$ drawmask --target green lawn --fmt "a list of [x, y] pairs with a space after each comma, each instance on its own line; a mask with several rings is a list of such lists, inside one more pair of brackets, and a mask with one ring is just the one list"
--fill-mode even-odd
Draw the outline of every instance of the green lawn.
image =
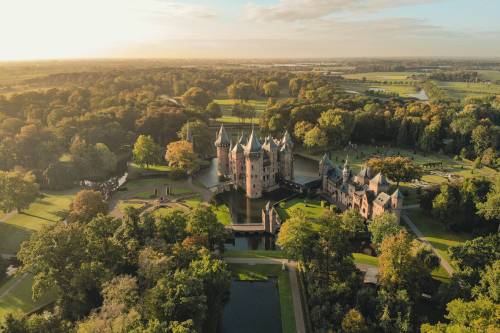
[[408, 84], [395, 84], [373, 83], [365, 83], [358, 81], [354, 81], [346, 80], [339, 83], [345, 90], [350, 91], [354, 91], [363, 94], [368, 90], [379, 90], [396, 93], [402, 97], [411, 97], [412, 94], [416, 94], [418, 92], [418, 88], [414, 85]]
[[378, 257], [376, 257], [368, 255], [361, 253], [353, 253], [354, 261], [355, 263], [366, 264], [376, 266], [378, 267], [379, 265]]
[[480, 70], [476, 71], [479, 72], [480, 76], [484, 79], [494, 81], [500, 80], [500, 71], [496, 70]]
[[353, 79], [362, 80], [364, 77], [366, 80], [379, 81], [403, 81], [409, 79], [410, 76], [416, 74], [421, 74], [416, 72], [366, 72], [368, 73], [363, 73], [347, 74], [343, 75], [344, 78], [349, 79]]
[[315, 200], [307, 199], [307, 203], [305, 203], [303, 198], [296, 198], [285, 202], [285, 208], [278, 207], [278, 211], [282, 219], [288, 218], [293, 210], [297, 209], [303, 211], [307, 217], [313, 219], [317, 219], [321, 217], [329, 209], [321, 207], [320, 200]]
[[232, 224], [232, 220], [230, 212], [228, 206], [224, 204], [222, 204], [215, 207], [215, 211], [218, 221], [222, 223], [224, 225], [228, 225]]
[[458, 82], [447, 82], [435, 81], [439, 88], [443, 89], [450, 97], [462, 99], [469, 96], [476, 96], [493, 95], [500, 94], [500, 85], [492, 83], [486, 83], [480, 82], [476, 83]]
[[285, 259], [287, 258], [284, 252], [279, 250], [229, 250], [224, 252], [223, 256], [226, 257], [249, 258], [270, 258]]
[[428, 240], [438, 252], [441, 255], [448, 260], [451, 265], [448, 249], [451, 246], [459, 245], [472, 238], [471, 235], [465, 234], [459, 234], [446, 230], [443, 224], [424, 214], [422, 210], [418, 209], [413, 209], [406, 211], [411, 220], [423, 234], [426, 240]]
[[[217, 103], [221, 106], [221, 109], [223, 116], [217, 119], [217, 121], [227, 123], [242, 123], [242, 118], [234, 117], [232, 114], [232, 109], [234, 104], [240, 103], [240, 101], [235, 99], [217, 99], [213, 101]], [[267, 106], [267, 99], [252, 99], [244, 103], [249, 104], [255, 107], [256, 113], [256, 117], [252, 119], [246, 119], [243, 123], [253, 123], [258, 124], [259, 122], [258, 118], [260, 114], [264, 112]]]
[[129, 168], [130, 168], [136, 171], [170, 171], [173, 169], [167, 165], [152, 165], [145, 167], [147, 166], [141, 166], [133, 162], [129, 164]]
[[3, 284], [0, 289], [0, 295], [14, 284], [18, 283], [11, 292], [0, 299], [0, 321], [7, 313], [20, 311], [23, 312], [29, 312], [52, 301], [55, 295], [52, 293], [48, 293], [39, 299], [35, 301], [32, 298], [32, 291], [31, 287], [33, 282], [33, 277], [29, 275], [24, 278], [21, 276], [17, 276], [8, 280], [7, 283]]
[[247, 281], [261, 281], [266, 280], [270, 277], [277, 277], [281, 311], [282, 331], [284, 333], [296, 333], [295, 322], [291, 288], [290, 286], [289, 273], [286, 271], [282, 271], [281, 265], [256, 265], [234, 264], [229, 265], [233, 275], [236, 279]]

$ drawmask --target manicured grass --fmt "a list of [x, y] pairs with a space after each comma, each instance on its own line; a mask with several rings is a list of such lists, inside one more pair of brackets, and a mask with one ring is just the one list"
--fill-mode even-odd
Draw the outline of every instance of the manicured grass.
[[283, 271], [281, 265], [256, 265], [234, 264], [229, 265], [234, 277], [240, 280], [247, 281], [264, 281], [271, 277], [277, 277], [281, 311], [282, 331], [284, 333], [289, 333], [296, 332], [295, 321], [291, 289], [289, 277], [289, 273], [287, 271]]
[[222, 223], [224, 225], [228, 225], [232, 224], [232, 220], [230, 212], [228, 206], [224, 204], [222, 204], [220, 205], [215, 207], [215, 211], [218, 221]]
[[192, 197], [181, 201], [192, 208], [196, 208], [197, 207], [203, 202], [201, 196], [196, 196]]
[[73, 197], [79, 189], [73, 189], [66, 191], [56, 191], [46, 192], [27, 209], [21, 213], [15, 214], [6, 220], [3, 220], [0, 224], [0, 252], [5, 253], [10, 253], [15, 254], [18, 250], [21, 242], [28, 239], [32, 232], [40, 230], [43, 226], [61, 221], [66, 215]]
[[129, 167], [137, 171], [170, 171], [173, 169], [167, 165], [157, 165], [141, 166], [133, 162], [129, 164]]
[[279, 250], [228, 250], [223, 253], [224, 258], [225, 257], [250, 258], [270, 258], [283, 259], [287, 259], [287, 258], [284, 252]]
[[353, 79], [362, 80], [364, 77], [366, 80], [381, 81], [403, 81], [409, 79], [410, 76], [416, 74], [420, 74], [416, 72], [368, 72], [366, 73], [361, 73], [349, 74], [343, 75], [344, 78], [349, 79]]
[[481, 78], [488, 80], [495, 81], [500, 80], [500, 71], [496, 70], [478, 70], [479, 74], [480, 74]]
[[376, 266], [378, 267], [379, 265], [378, 257], [376, 257], [368, 255], [361, 253], [353, 253], [354, 261], [355, 263], [366, 264]]
[[443, 224], [424, 214], [422, 210], [418, 209], [412, 209], [407, 211], [407, 213], [411, 220], [423, 234], [426, 240], [428, 240], [438, 252], [441, 255], [448, 260], [451, 265], [448, 249], [451, 246], [459, 245], [473, 237], [467, 234], [459, 234], [446, 230]]
[[255, 118], [249, 119], [245, 119], [245, 121], [244, 121], [240, 118], [232, 116], [226, 115], [216, 119], [218, 121], [224, 123], [235, 123], [252, 124], [257, 124], [259, 123], [259, 119], [257, 117]]
[[128, 181], [122, 186], [125, 190], [116, 192], [113, 196], [113, 199], [125, 200], [134, 199], [150, 199], [154, 198], [155, 189], [158, 189], [158, 197], [166, 195], [166, 188], [169, 186], [173, 194], [169, 195], [173, 197], [183, 196], [194, 192], [187, 186], [186, 181], [176, 181], [163, 178], [149, 178], [147, 179], [136, 179]]
[[304, 199], [300, 198], [296, 198], [289, 201], [285, 202], [285, 208], [278, 207], [279, 213], [281, 217], [285, 219], [289, 217], [292, 211], [296, 209], [300, 210], [305, 213], [308, 218], [313, 219], [317, 219], [321, 217], [329, 209], [322, 207], [319, 200], [313, 200], [307, 199], [307, 204]]
[[245, 119], [244, 121], [240, 118], [232, 116], [232, 109], [234, 105], [240, 103], [240, 101], [235, 99], [217, 99], [213, 101], [220, 105], [223, 116], [217, 119], [217, 121], [227, 123], [253, 123], [258, 124], [259, 120], [258, 118], [260, 114], [264, 112], [267, 106], [267, 99], [252, 99], [247, 102], [243, 103], [248, 104], [254, 107], [256, 111], [256, 117], [252, 119]]
[[396, 93], [402, 97], [411, 97], [412, 94], [416, 94], [418, 92], [418, 88], [414, 85], [406, 84], [394, 84], [372, 83], [365, 83], [357, 81], [341, 81], [340, 84], [345, 90], [350, 91], [355, 91], [361, 94], [365, 94], [367, 90], [379, 90]]
[[476, 83], [458, 82], [443, 82], [439, 81], [435, 83], [439, 86], [438, 87], [446, 91], [447, 94], [454, 98], [463, 98], [469, 96], [475, 96], [492, 95], [500, 94], [500, 85], [492, 83], [484, 83], [480, 82]]

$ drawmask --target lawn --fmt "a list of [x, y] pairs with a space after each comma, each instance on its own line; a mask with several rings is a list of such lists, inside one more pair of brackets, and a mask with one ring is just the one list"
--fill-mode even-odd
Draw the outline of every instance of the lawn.
[[3, 284], [0, 289], [0, 295], [14, 284], [19, 283], [7, 294], [0, 298], [0, 321], [7, 313], [19, 311], [24, 312], [28, 312], [51, 302], [54, 298], [54, 293], [48, 293], [36, 301], [32, 300], [32, 289], [33, 277], [29, 275], [25, 277], [17, 276], [12, 278], [7, 281], [7, 283]]
[[232, 107], [236, 104], [240, 103], [240, 101], [236, 99], [217, 99], [213, 101], [220, 105], [223, 116], [216, 120], [220, 122], [231, 123], [253, 123], [258, 124], [260, 114], [264, 112], [267, 107], [267, 99], [252, 99], [245, 103], [250, 105], [254, 107], [256, 111], [256, 117], [251, 119], [247, 119], [243, 122], [241, 118], [236, 117], [232, 115]]
[[480, 82], [476, 83], [460, 82], [447, 82], [435, 81], [439, 88], [443, 89], [450, 97], [462, 99], [469, 96], [476, 96], [493, 95], [500, 94], [500, 85], [492, 83], [486, 83]]
[[386, 91], [396, 93], [402, 97], [410, 97], [418, 92], [418, 88], [416, 86], [408, 84], [394, 84], [372, 83], [365, 83], [357, 81], [352, 81], [349, 80], [345, 81], [341, 81], [340, 84], [345, 90], [350, 91], [354, 91], [363, 94], [368, 90], [372, 89]]
[[368, 73], [363, 73], [347, 74], [343, 75], [344, 78], [349, 79], [353, 79], [362, 80], [364, 77], [366, 80], [379, 81], [402, 81], [407, 80], [413, 75], [422, 74], [415, 72], [366, 72]]
[[22, 241], [27, 240], [32, 232], [40, 230], [43, 226], [57, 222], [63, 219], [68, 210], [72, 199], [78, 190], [78, 188], [66, 191], [56, 191], [46, 192], [27, 209], [21, 213], [18, 213], [5, 220], [0, 223], [0, 252], [5, 253], [17, 253], [19, 246]]
[[289, 274], [287, 271], [282, 271], [281, 265], [256, 265], [232, 264], [229, 267], [233, 275], [237, 279], [247, 281], [262, 281], [266, 280], [270, 277], [277, 277], [281, 311], [282, 331], [284, 333], [289, 333], [296, 332], [295, 321], [292, 297], [292, 293], [290, 285]]
[[424, 214], [422, 210], [418, 209], [411, 209], [406, 212], [411, 220], [424, 235], [426, 240], [430, 242], [440, 255], [447, 259], [451, 265], [448, 249], [451, 246], [459, 245], [472, 238], [471, 235], [465, 234], [459, 234], [446, 230], [443, 224]]
[[307, 204], [305, 201], [306, 199], [300, 198], [296, 198], [285, 202], [284, 209], [278, 206], [278, 210], [279, 214], [282, 219], [287, 219], [290, 215], [293, 210], [300, 210], [304, 212], [308, 218], [313, 219], [317, 219], [321, 217], [329, 209], [321, 207], [320, 200], [315, 200], [307, 199]]

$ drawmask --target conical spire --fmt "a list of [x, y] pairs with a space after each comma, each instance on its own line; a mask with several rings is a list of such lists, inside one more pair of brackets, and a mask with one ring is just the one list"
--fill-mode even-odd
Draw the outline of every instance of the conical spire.
[[344, 170], [348, 170], [349, 169], [348, 158], [348, 154], [347, 154], [344, 165]]
[[262, 148], [261, 144], [259, 140], [254, 132], [253, 128], [251, 134], [245, 149], [245, 153], [253, 153], [260, 152]]
[[291, 147], [293, 147], [293, 143], [290, 135], [288, 131], [289, 130], [286, 130], [281, 141], [281, 145], [283, 145], [287, 144]]
[[398, 187], [393, 194], [391, 196], [394, 198], [399, 199], [403, 199], [404, 197], [402, 193], [399, 189]]
[[221, 126], [218, 132], [217, 137], [215, 143], [215, 145], [221, 147], [225, 146], [229, 146], [230, 144], [229, 138], [224, 128], [224, 126], [222, 123]]

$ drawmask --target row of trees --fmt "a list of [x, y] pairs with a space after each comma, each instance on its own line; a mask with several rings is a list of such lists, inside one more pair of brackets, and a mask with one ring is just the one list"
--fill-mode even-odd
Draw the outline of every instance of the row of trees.
[[224, 245], [225, 231], [210, 207], [199, 206], [188, 214], [175, 210], [159, 217], [148, 214], [139, 215], [138, 211], [132, 208], [128, 209], [124, 218], [116, 219], [102, 213], [106, 208], [99, 192], [83, 191], [78, 194], [72, 204], [68, 223], [61, 223], [47, 227], [22, 245], [18, 257], [22, 264], [19, 274], [27, 272], [34, 274], [33, 295], [39, 297], [47, 292], [57, 295], [55, 307], [49, 312], [24, 316], [8, 315], [2, 325], [2, 332], [152, 332], [216, 332], [224, 304], [229, 296], [230, 273], [225, 263], [213, 256], [211, 251]]

